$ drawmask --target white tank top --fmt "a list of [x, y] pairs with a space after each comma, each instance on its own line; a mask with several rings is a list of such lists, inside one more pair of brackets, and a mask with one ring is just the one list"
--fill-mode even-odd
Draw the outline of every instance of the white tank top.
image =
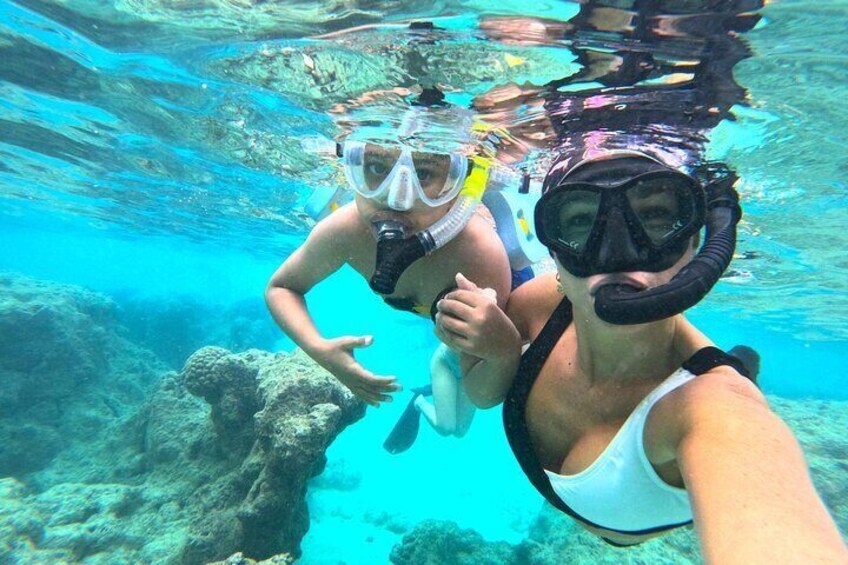
[[652, 406], [668, 393], [694, 378], [693, 374], [681, 367], [643, 399], [630, 415], [603, 453], [585, 471], [572, 475], [562, 475], [545, 470], [553, 488], [558, 497], [580, 516], [594, 523], [613, 530], [636, 531], [684, 524], [692, 520], [692, 511], [686, 490], [666, 484], [654, 470], [645, 452], [643, 440], [644, 426]]

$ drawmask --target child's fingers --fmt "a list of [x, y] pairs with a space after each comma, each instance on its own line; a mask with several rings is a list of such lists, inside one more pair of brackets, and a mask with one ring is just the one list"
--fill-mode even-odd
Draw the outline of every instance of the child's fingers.
[[369, 335], [364, 336], [343, 336], [335, 339], [336, 344], [343, 349], [347, 351], [353, 351], [354, 349], [368, 347], [373, 343], [373, 336]]
[[485, 288], [481, 290], [481, 294], [493, 302], [497, 303], [497, 291], [492, 288]]
[[462, 338], [467, 337], [466, 335], [468, 328], [467, 323], [457, 318], [451, 316], [447, 316], [441, 313], [437, 313], [436, 320], [437, 327], [445, 330], [458, 337]]
[[376, 377], [368, 381], [368, 385], [374, 390], [382, 392], [396, 392], [402, 390], [402, 386], [398, 383], [394, 377], [386, 378]]
[[460, 290], [455, 290], [445, 295], [444, 299], [457, 301], [471, 307], [477, 307], [488, 302], [490, 300], [478, 291]]
[[397, 381], [396, 376], [377, 376], [361, 367], [357, 377], [361, 386], [376, 392], [391, 392], [403, 390], [401, 386]]
[[436, 326], [435, 331], [436, 336], [438, 337], [440, 341], [452, 349], [458, 351], [467, 353], [468, 342], [465, 338], [449, 331], [440, 326]]

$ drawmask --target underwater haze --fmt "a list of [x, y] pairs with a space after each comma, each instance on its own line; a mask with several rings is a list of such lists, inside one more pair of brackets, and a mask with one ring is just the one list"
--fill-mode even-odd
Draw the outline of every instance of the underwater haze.
[[[498, 409], [479, 411], [466, 438], [443, 438], [425, 425], [411, 450], [392, 456], [381, 445], [409, 400], [408, 389], [428, 384], [430, 355], [439, 343], [428, 320], [387, 308], [355, 271], [346, 266], [308, 293], [309, 310], [324, 336], [374, 335], [374, 344], [356, 357], [377, 374], [397, 375], [405, 390], [391, 403], [367, 409], [285, 337], [267, 312], [263, 292], [271, 274], [306, 238], [315, 223], [306, 204], [316, 190], [346, 185], [337, 160], [304, 151], [303, 139], [340, 139], [364, 127], [393, 136], [399, 118], [427, 92], [438, 92], [444, 106], [471, 111], [482, 150], [502, 166], [541, 178], [555, 152], [614, 137], [662, 150], [685, 166], [692, 155], [736, 170], [744, 213], [733, 263], [712, 292], [686, 315], [723, 349], [744, 342], [762, 355], [759, 385], [803, 445], [816, 487], [844, 535], [848, 530], [848, 158], [847, 0], [625, 2], [569, 1], [213, 0], [0, 0], [0, 563], [186, 564], [219, 562], [235, 554], [307, 565], [395, 563], [701, 563], [697, 540], [690, 529], [624, 551], [605, 545], [550, 509], [527, 481], [507, 446]], [[645, 115], [679, 120], [669, 129], [645, 126]], [[459, 143], [446, 127], [430, 143]], [[671, 26], [630, 26], [642, 18]]]

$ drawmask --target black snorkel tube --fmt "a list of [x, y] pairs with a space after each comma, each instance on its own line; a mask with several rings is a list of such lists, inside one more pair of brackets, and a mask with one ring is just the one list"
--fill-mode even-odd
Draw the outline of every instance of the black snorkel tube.
[[490, 162], [482, 157], [476, 156], [470, 159], [470, 169], [464, 181], [462, 189], [447, 214], [430, 227], [420, 231], [409, 237], [406, 236], [406, 227], [402, 222], [395, 220], [382, 220], [372, 223], [377, 242], [376, 267], [369, 281], [370, 288], [381, 295], [389, 295], [394, 292], [399, 278], [408, 267], [421, 258], [444, 246], [460, 233], [469, 222], [481, 200], [488, 183]]
[[732, 173], [706, 186], [707, 205], [705, 242], [693, 260], [678, 273], [666, 285], [642, 291], [626, 285], [611, 285], [600, 288], [595, 297], [595, 311], [599, 318], [611, 324], [624, 325], [649, 323], [676, 315], [697, 304], [711, 289], [727, 268], [732, 259], [736, 243], [736, 227], [741, 217], [738, 194], [733, 186], [738, 177]]
[[436, 245], [426, 230], [417, 233], [411, 237], [406, 237], [406, 226], [402, 223], [395, 220], [385, 220], [374, 223], [377, 241], [376, 266], [368, 284], [372, 290], [383, 295], [388, 295], [392, 294], [402, 273], [413, 263], [435, 249]]

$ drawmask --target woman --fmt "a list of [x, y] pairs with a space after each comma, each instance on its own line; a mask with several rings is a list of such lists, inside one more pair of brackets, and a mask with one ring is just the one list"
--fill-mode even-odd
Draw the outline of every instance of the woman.
[[[548, 173], [536, 212], [537, 235], [555, 257], [557, 275], [538, 277], [511, 294], [506, 314], [486, 301], [472, 283], [449, 294], [437, 306], [437, 333], [447, 345], [479, 358], [463, 381], [471, 400], [480, 408], [504, 402], [504, 420], [509, 441], [528, 478], [551, 503], [614, 545], [631, 545], [694, 521], [708, 563], [845, 563], [848, 556], [841, 537], [811, 483], [799, 445], [783, 422], [773, 414], [756, 386], [744, 378], [742, 363], [720, 351], [679, 313], [697, 302], [717, 280], [732, 256], [739, 211], [731, 181], [709, 186], [706, 194], [697, 181], [642, 153], [610, 153], [571, 167], [561, 160]], [[706, 221], [708, 239], [696, 256], [700, 229]], [[521, 357], [522, 342], [530, 347]]]
[[[303, 245], [288, 257], [273, 275], [266, 290], [266, 301], [275, 320], [293, 341], [359, 398], [376, 407], [401, 388], [394, 376], [374, 375], [354, 358], [354, 350], [372, 345], [372, 336], [346, 336], [325, 339], [317, 329], [307, 309], [305, 295], [312, 287], [346, 264], [352, 266], [389, 305], [430, 319], [434, 301], [453, 287], [460, 268], [495, 291], [504, 307], [510, 288], [511, 272], [506, 251], [479, 202], [487, 181], [487, 164], [458, 153], [444, 154], [416, 151], [407, 146], [349, 141], [340, 146], [350, 187], [355, 191], [355, 200], [330, 214], [316, 225]], [[419, 411], [442, 434], [464, 435], [475, 411], [459, 382], [461, 375], [459, 355], [443, 346], [436, 351], [431, 362], [433, 405], [426, 401], [422, 390], [417, 390], [406, 414], [385, 445], [394, 454], [409, 447], [417, 435]]]

